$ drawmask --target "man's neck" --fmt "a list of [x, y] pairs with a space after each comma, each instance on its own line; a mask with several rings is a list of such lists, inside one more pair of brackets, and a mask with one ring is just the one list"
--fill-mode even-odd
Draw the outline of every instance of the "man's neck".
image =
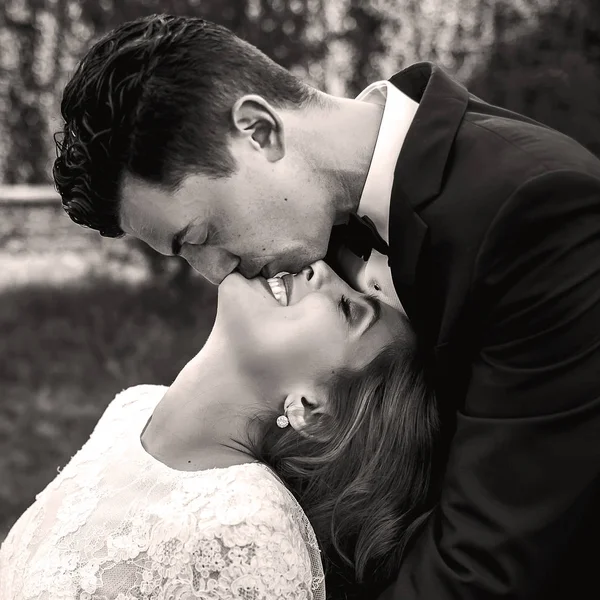
[[326, 180], [331, 191], [330, 197], [334, 200], [335, 224], [346, 223], [349, 214], [357, 210], [377, 140], [384, 107], [373, 104], [349, 99], [325, 96], [324, 107], [312, 111], [306, 115], [305, 128], [306, 141], [304, 145], [312, 160]]

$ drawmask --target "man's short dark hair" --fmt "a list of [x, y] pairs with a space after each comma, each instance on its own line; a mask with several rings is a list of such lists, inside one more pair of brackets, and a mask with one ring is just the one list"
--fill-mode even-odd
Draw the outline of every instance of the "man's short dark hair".
[[199, 18], [154, 15], [123, 24], [99, 40], [84, 57], [65, 89], [60, 107], [65, 127], [56, 137], [57, 157], [54, 164], [53, 177], [66, 211], [73, 221], [96, 230], [106, 237], [119, 237], [124, 234], [119, 223], [120, 185], [126, 172], [172, 191], [178, 187], [184, 177], [192, 173], [201, 173], [215, 177], [227, 177], [237, 168], [226, 144], [226, 137], [230, 129], [230, 110], [235, 99], [245, 94], [257, 93], [277, 107], [301, 107], [309, 101], [314, 91], [255, 47], [239, 38], [226, 28]]

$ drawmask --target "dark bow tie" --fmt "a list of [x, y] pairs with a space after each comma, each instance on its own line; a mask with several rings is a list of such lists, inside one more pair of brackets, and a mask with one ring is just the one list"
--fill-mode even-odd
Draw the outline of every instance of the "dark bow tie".
[[371, 253], [373, 249], [384, 255], [389, 255], [389, 246], [378, 232], [372, 220], [367, 216], [359, 217], [356, 213], [351, 213], [348, 223], [345, 225], [335, 227], [332, 233], [332, 237], [336, 245], [342, 244], [357, 256], [361, 258], [365, 261], [369, 260]]

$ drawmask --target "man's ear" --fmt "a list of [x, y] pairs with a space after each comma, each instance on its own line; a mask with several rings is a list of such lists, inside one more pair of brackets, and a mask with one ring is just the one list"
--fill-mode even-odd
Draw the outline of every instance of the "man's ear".
[[231, 110], [231, 118], [235, 137], [242, 137], [248, 140], [256, 150], [262, 151], [270, 162], [276, 162], [285, 156], [285, 149], [283, 123], [279, 114], [265, 99], [258, 95], [250, 94], [237, 99]]
[[292, 428], [304, 435], [308, 435], [305, 431], [307, 427], [315, 424], [326, 411], [326, 400], [324, 396], [318, 393], [312, 392], [310, 393], [292, 393], [287, 396], [284, 405], [284, 411]]

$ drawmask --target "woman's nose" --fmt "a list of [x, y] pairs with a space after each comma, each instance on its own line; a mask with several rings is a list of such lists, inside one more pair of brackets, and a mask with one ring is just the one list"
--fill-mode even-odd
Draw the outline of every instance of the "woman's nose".
[[309, 286], [313, 289], [316, 290], [326, 285], [331, 282], [333, 273], [332, 269], [323, 261], [320, 260], [304, 268], [301, 272], [301, 276], [307, 281]]

